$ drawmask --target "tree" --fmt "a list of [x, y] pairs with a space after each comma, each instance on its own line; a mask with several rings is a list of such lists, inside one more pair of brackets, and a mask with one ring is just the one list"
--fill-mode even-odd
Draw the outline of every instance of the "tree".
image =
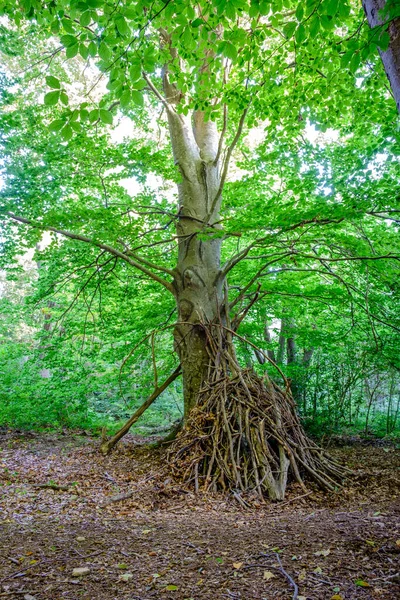
[[[381, 168], [380, 186], [366, 174], [381, 147], [388, 153], [397, 141], [387, 135], [396, 119], [395, 107], [385, 98], [384, 73], [373, 59], [375, 47], [360, 19], [360, 11], [346, 1], [272, 2], [238, 0], [191, 3], [184, 1], [122, 2], [60, 0], [48, 4], [27, 0], [19, 2], [1, 1], [0, 8], [21, 29], [28, 27], [49, 44], [37, 65], [50, 67], [44, 104], [53, 115], [49, 134], [38, 141], [30, 139], [19, 162], [13, 161], [8, 173], [4, 215], [9, 237], [15, 239], [14, 222], [30, 226], [27, 242], [32, 243], [46, 230], [105, 254], [162, 287], [175, 301], [178, 317], [174, 329], [174, 343], [182, 368], [186, 426], [175, 446], [174, 468], [198, 485], [267, 491], [274, 498], [283, 498], [289, 471], [302, 484], [302, 471], [323, 487], [333, 489], [343, 472], [304, 435], [285, 378], [283, 390], [271, 378], [264, 383], [253, 371], [242, 369], [235, 350], [235, 339], [244, 341], [236, 330], [265, 292], [261, 284], [279, 262], [281, 272], [314, 270], [358, 295], [334, 265], [373, 264], [379, 278], [379, 261], [395, 271], [398, 259], [383, 238], [377, 253], [357, 230], [361, 220], [388, 217], [392, 201], [383, 192], [383, 183], [398, 166], [390, 161]], [[104, 185], [104, 167], [114, 166], [106, 136], [98, 141], [87, 126], [111, 125], [117, 110], [137, 120], [136, 126], [149, 133], [156, 106], [164, 111], [170, 140], [176, 171], [173, 175], [168, 163], [155, 165], [159, 173], [177, 182], [178, 200], [174, 210], [168, 200], [118, 211], [117, 190]], [[99, 68], [82, 102], [73, 97], [66, 82], [77, 71], [61, 72], [56, 59], [64, 53], [77, 66], [83, 58], [89, 69]], [[315, 148], [303, 137], [311, 122], [325, 132], [328, 126], [351, 136], [332, 149]], [[131, 145], [129, 158], [151, 172], [154, 150], [144, 136]], [[75, 164], [85, 164], [86, 157], [102, 154], [97, 174], [91, 168], [88, 181], [75, 172]], [[353, 167], [358, 189], [364, 185], [370, 192], [366, 200], [357, 190], [355, 204], [347, 182]], [[229, 167], [244, 168], [249, 175], [228, 184]], [[107, 79], [107, 92], [90, 103], [96, 84]], [[103, 188], [102, 203], [85, 191], [90, 184], [98, 190]], [[11, 155], [19, 152], [7, 133], [4, 143]], [[150, 242], [138, 243], [145, 229], [154, 236]], [[176, 234], [166, 239], [159, 235], [174, 225]], [[340, 161], [347, 159], [346, 177], [340, 175]], [[165, 253], [158, 256], [155, 248], [164, 245]], [[251, 136], [261, 135], [256, 149]], [[167, 253], [176, 251], [175, 264]], [[243, 278], [237, 286], [235, 272]], [[52, 44], [55, 36], [62, 45]]]

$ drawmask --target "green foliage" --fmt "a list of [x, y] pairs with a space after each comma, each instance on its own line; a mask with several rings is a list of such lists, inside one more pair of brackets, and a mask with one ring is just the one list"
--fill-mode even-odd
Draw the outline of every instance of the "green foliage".
[[[47, 4], [33, 0], [0, 0], [0, 49], [4, 62], [1, 73], [0, 154], [1, 267], [8, 273], [8, 286], [24, 272], [17, 260], [43, 241], [43, 230], [51, 231], [43, 249], [36, 251], [37, 273], [31, 274], [26, 298], [2, 298], [0, 371], [0, 421], [21, 426], [68, 425], [90, 426], [127, 417], [152, 390], [154, 377], [151, 331], [156, 330], [156, 360], [159, 380], [168, 375], [175, 364], [171, 351], [174, 301], [156, 281], [161, 272], [170, 283], [177, 255], [176, 221], [179, 208], [173, 186], [185, 175], [176, 171], [166, 134], [167, 119], [159, 101], [163, 88], [160, 75], [167, 67], [170, 86], [175, 88], [179, 116], [200, 110], [222, 130], [225, 120], [227, 146], [235, 139], [243, 111], [247, 109], [244, 133], [235, 152], [232, 180], [225, 184], [220, 231], [204, 229], [198, 239], [222, 238], [224, 260], [235, 263], [229, 274], [229, 299], [240, 333], [259, 346], [278, 352], [279, 323], [291, 323], [298, 350], [315, 349], [310, 366], [283, 358], [280, 366], [296, 385], [304, 418], [335, 427], [361, 422], [377, 423], [386, 418], [386, 430], [398, 427], [396, 413], [399, 316], [399, 141], [395, 103], [388, 96], [378, 50], [389, 43], [384, 28], [369, 30], [358, 3], [345, 0], [306, 1], [216, 0], [193, 4], [185, 1], [121, 2], [58, 0]], [[180, 387], [165, 395], [146, 416], [150, 424], [165, 424], [179, 417]], [[129, 253], [131, 260], [147, 261], [147, 272], [104, 250], [104, 245]], [[240, 359], [257, 367], [253, 350], [238, 342]], [[369, 402], [367, 386], [381, 378], [381, 395]], [[17, 226], [7, 213], [29, 220], [35, 227]], [[277, 331], [271, 343], [264, 339], [265, 322]], [[22, 340], [18, 340], [18, 327], [23, 323], [31, 328]], [[49, 369], [51, 378], [41, 377], [41, 369]]]

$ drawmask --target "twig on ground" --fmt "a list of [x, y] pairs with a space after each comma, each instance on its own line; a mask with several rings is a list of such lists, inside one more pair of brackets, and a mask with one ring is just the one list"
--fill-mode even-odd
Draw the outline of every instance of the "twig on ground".
[[311, 490], [305, 494], [298, 496], [280, 504], [279, 507], [281, 507], [306, 497], [313, 493], [313, 491]]
[[296, 600], [298, 597], [298, 587], [297, 585], [291, 576], [287, 573], [283, 567], [281, 560], [278, 553], [274, 553], [279, 565], [279, 569], [280, 571], [286, 578], [293, 587], [294, 588], [294, 592], [292, 598], [292, 600]]
[[39, 484], [32, 484], [32, 487], [47, 489], [51, 489], [59, 491], [69, 491], [72, 486], [73, 488], [73, 484], [69, 484], [61, 485], [53, 483], [49, 482], [51, 483]]
[[104, 508], [113, 503], [121, 501], [127, 499], [131, 498], [134, 494], [136, 492], [132, 491], [128, 491], [130, 492], [123, 493], [113, 496], [99, 505], [101, 507], [99, 508]]

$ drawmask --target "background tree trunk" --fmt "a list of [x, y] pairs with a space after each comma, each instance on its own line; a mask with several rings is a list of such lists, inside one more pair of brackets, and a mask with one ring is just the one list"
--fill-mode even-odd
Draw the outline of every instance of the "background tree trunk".
[[[398, 111], [400, 112], [400, 18], [395, 18], [387, 24], [387, 31], [390, 37], [389, 48], [385, 51], [379, 50], [380, 54], [396, 103]], [[387, 0], [363, 0], [362, 4], [370, 27], [373, 28], [386, 22], [387, 17], [382, 18], [379, 13], [387, 4]]]

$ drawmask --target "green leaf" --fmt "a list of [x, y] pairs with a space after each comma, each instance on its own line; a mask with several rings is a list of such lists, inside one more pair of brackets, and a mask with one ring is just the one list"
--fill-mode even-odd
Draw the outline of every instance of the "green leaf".
[[61, 135], [64, 140], [67, 141], [72, 138], [73, 134], [73, 130], [71, 126], [70, 125], [66, 125], [61, 131]]
[[91, 41], [88, 46], [89, 55], [92, 57], [95, 57], [97, 54], [97, 45], [94, 43], [96, 42]]
[[357, 70], [360, 64], [360, 54], [358, 53], [354, 53], [350, 61], [349, 67], [350, 71], [354, 74]]
[[309, 31], [311, 38], [314, 38], [317, 34], [319, 30], [320, 26], [319, 18], [318, 17], [314, 19], [311, 22], [310, 26]]
[[140, 79], [134, 82], [133, 81], [132, 88], [135, 90], [142, 90], [147, 87], [147, 83], [144, 79]]
[[297, 29], [295, 35], [295, 39], [297, 43], [297, 44], [301, 44], [306, 39], [307, 35], [306, 30], [303, 24], [300, 24]]
[[113, 122], [113, 117], [110, 111], [105, 109], [100, 109], [99, 114], [100, 119], [103, 123], [108, 124], [112, 124]]
[[61, 36], [60, 41], [63, 46], [67, 48], [78, 44], [78, 40], [75, 36], [69, 34]]
[[144, 104], [143, 94], [136, 90], [133, 90], [131, 93], [131, 97], [133, 102], [138, 105], [141, 106], [145, 105]]
[[141, 78], [142, 73], [142, 69], [140, 64], [134, 64], [130, 67], [129, 72], [129, 74], [132, 81], [135, 81]]
[[237, 58], [237, 50], [235, 46], [230, 42], [224, 42], [223, 53], [226, 57], [233, 61]]
[[71, 58], [75, 57], [78, 54], [79, 50], [79, 46], [80, 45], [76, 44], [72, 46], [71, 46], [66, 49], [66, 57], [70, 59]]
[[98, 48], [98, 53], [101, 59], [108, 62], [111, 58], [112, 54], [110, 48], [103, 41]]
[[60, 91], [55, 91], [51, 92], [48, 92], [44, 97], [44, 104], [48, 106], [53, 106], [57, 104], [59, 100], [60, 96]]
[[89, 114], [89, 122], [92, 123], [96, 122], [99, 118], [99, 110], [97, 109], [93, 109]]
[[297, 23], [293, 21], [292, 21], [288, 23], [283, 27], [283, 31], [285, 35], [288, 39], [292, 37], [297, 27]]
[[382, 31], [382, 32], [379, 38], [379, 47], [383, 52], [387, 51], [388, 48], [390, 43], [390, 36], [388, 31]]
[[118, 17], [117, 18], [115, 22], [117, 29], [121, 36], [126, 36], [130, 34], [130, 29], [124, 17], [122, 15]]
[[138, 12], [136, 8], [134, 7], [126, 7], [122, 10], [124, 10], [124, 17], [130, 20], [136, 19], [138, 15]]
[[79, 53], [84, 60], [86, 60], [89, 56], [89, 50], [87, 46], [84, 45], [86, 44], [81, 43], [79, 46]]
[[303, 18], [304, 14], [304, 9], [302, 3], [301, 3], [297, 6], [295, 14], [298, 21], [301, 22]]
[[65, 123], [65, 120], [61, 119], [57, 119], [53, 121], [52, 121], [49, 126], [49, 130], [53, 132], [57, 132], [61, 130]]
[[61, 102], [65, 105], [68, 105], [69, 100], [68, 96], [65, 91], [61, 91], [60, 98]]
[[131, 95], [129, 90], [124, 90], [120, 97], [120, 104], [122, 108], [128, 107], [131, 101]]
[[339, 15], [341, 18], [345, 18], [349, 16], [351, 11], [350, 5], [347, 3], [343, 1], [339, 2]]
[[60, 82], [56, 77], [52, 76], [47, 76], [46, 78], [46, 82], [48, 86], [54, 89], [60, 89], [61, 85], [60, 86]]
[[91, 20], [91, 16], [90, 11], [86, 11], [82, 13], [80, 19], [80, 24], [84, 27], [88, 26], [90, 24]]
[[71, 121], [70, 124], [70, 125], [74, 131], [78, 133], [79, 132], [81, 131], [82, 127], [80, 123], [75, 121]]
[[332, 16], [333, 16], [338, 12], [339, 4], [339, 0], [327, 0], [327, 1], [324, 6], [324, 11], [327, 15]]
[[333, 20], [331, 16], [323, 15], [322, 15], [320, 20], [321, 24], [324, 29], [329, 30], [333, 29], [335, 25], [335, 21]]
[[197, 18], [191, 22], [191, 26], [194, 28], [198, 28], [199, 26], [203, 24], [203, 20], [201, 18]]
[[355, 585], [361, 587], [371, 587], [371, 585], [367, 582], [363, 580], [359, 579], [355, 581]]
[[259, 8], [256, 4], [252, 4], [249, 10], [249, 14], [250, 18], [254, 18], [258, 16], [259, 14]]
[[178, 590], [178, 586], [176, 585], [174, 585], [170, 584], [172, 585], [167, 585], [165, 589], [165, 590], [170, 591], [174, 591]]

